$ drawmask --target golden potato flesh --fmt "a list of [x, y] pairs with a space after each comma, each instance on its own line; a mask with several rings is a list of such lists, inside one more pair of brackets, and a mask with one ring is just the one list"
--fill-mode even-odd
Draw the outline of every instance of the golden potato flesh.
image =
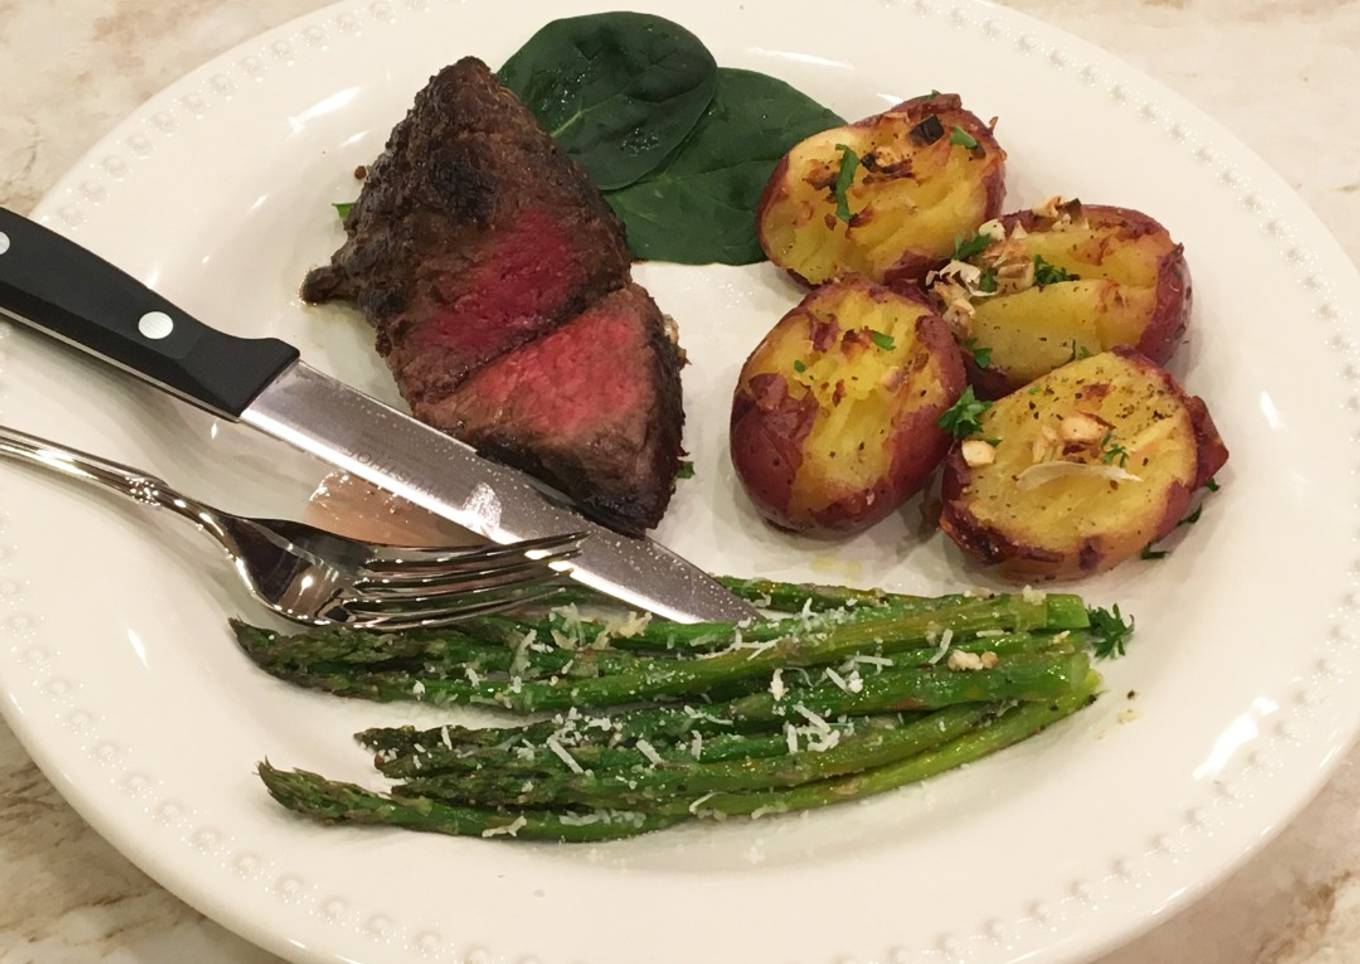
[[[795, 145], [774, 170], [757, 212], [759, 239], [769, 259], [812, 286], [854, 273], [883, 283], [918, 282], [928, 270], [949, 260], [957, 237], [971, 235], [981, 223], [998, 215], [1004, 192], [1004, 153], [985, 124], [962, 107], [957, 94], [911, 99], [889, 111], [853, 124], [821, 132]], [[842, 169], [853, 167], [853, 179], [845, 190], [838, 191]]]
[[1228, 454], [1201, 400], [1187, 396], [1168, 373], [1134, 351], [1119, 349], [1069, 363], [999, 401], [981, 415], [978, 436], [991, 442], [991, 460], [985, 464], [958, 445], [944, 462], [942, 528], [963, 550], [985, 562], [998, 564], [1004, 573], [1023, 578], [1072, 578], [1110, 568], [1168, 533], [1186, 513], [1191, 493], [1206, 482], [1225, 462]]
[[734, 398], [730, 438], [733, 463], [752, 501], [768, 520], [786, 529], [827, 533], [858, 531], [887, 515], [918, 489], [948, 450], [950, 439], [937, 424], [940, 413], [952, 405], [964, 387], [963, 364], [947, 328], [922, 294], [908, 295], [859, 279], [820, 287], [776, 324], [743, 366]]
[[970, 378], [982, 396], [998, 398], [1076, 358], [1122, 346], [1132, 348], [1161, 365], [1170, 358], [1184, 334], [1190, 311], [1190, 282], [1182, 250], [1159, 223], [1141, 213], [1121, 208], [1075, 204], [1052, 210], [1053, 218], [1030, 211], [1012, 214], [983, 227], [999, 239], [969, 259], [969, 265], [984, 274], [958, 272], [955, 264], [933, 280], [932, 290], [946, 305], [945, 315], [964, 341], [984, 350], [985, 366], [970, 363]]

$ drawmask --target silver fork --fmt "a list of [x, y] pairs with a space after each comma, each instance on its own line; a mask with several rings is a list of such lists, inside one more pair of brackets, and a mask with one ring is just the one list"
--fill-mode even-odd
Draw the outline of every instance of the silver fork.
[[559, 575], [551, 565], [574, 558], [584, 535], [577, 533], [504, 545], [469, 548], [430, 548], [381, 545], [345, 537], [300, 522], [244, 517], [223, 511], [180, 493], [154, 475], [0, 425], [0, 454], [111, 490], [145, 506], [165, 508], [188, 519], [220, 544], [251, 594], [278, 615], [300, 623], [391, 631], [437, 627], [541, 599], [559, 589]]

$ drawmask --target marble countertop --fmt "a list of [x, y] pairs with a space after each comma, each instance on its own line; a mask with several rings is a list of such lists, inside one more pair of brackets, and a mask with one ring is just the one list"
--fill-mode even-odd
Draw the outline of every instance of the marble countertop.
[[[1010, 0], [1010, 5], [1053, 22], [1110, 50], [1170, 85], [1225, 123], [1285, 176], [1360, 263], [1360, 135], [1355, 98], [1360, 86], [1360, 0]], [[267, 28], [322, 5], [321, 0], [62, 0], [0, 0], [0, 204], [25, 212], [82, 152], [140, 102], [193, 67]], [[60, 797], [0, 722], [0, 964], [82, 964], [86, 962], [252, 964], [277, 960], [211, 923], [146, 877], [91, 830]], [[1357, 747], [1319, 797], [1269, 845], [1207, 897], [1135, 942], [1101, 960], [1100, 964], [1336, 964], [1360, 960], [1360, 752]]]

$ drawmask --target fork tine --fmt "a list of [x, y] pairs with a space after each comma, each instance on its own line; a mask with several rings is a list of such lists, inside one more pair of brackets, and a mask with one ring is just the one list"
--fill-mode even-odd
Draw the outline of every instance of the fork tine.
[[510, 557], [521, 557], [532, 551], [552, 551], [566, 548], [582, 541], [587, 536], [583, 531], [556, 536], [525, 540], [503, 545], [494, 544], [468, 548], [412, 547], [377, 545], [370, 546], [371, 554], [363, 566], [370, 570], [402, 570], [413, 566], [440, 565], [451, 567], [483, 565]]
[[447, 626], [475, 616], [491, 614], [538, 601], [552, 596], [559, 587], [555, 586], [545, 586], [539, 590], [510, 597], [491, 598], [465, 604], [421, 611], [368, 614], [356, 611], [347, 603], [340, 607], [348, 614], [355, 617], [354, 621], [345, 624], [352, 628], [393, 632]]
[[477, 601], [488, 598], [516, 598], [526, 591], [549, 583], [556, 589], [560, 584], [557, 574], [549, 572], [543, 575], [527, 576], [515, 582], [461, 588], [451, 587], [443, 591], [416, 595], [389, 596], [357, 595], [343, 600], [341, 604], [349, 612], [357, 616], [386, 615], [399, 615], [419, 616], [435, 614], [460, 605], [459, 600]]
[[396, 584], [356, 584], [350, 588], [354, 599], [361, 604], [385, 605], [409, 604], [428, 599], [442, 598], [475, 592], [482, 593], [493, 590], [507, 591], [560, 578], [563, 574], [549, 568], [529, 565], [512, 572], [495, 572], [483, 577]]
[[425, 567], [383, 572], [361, 571], [352, 588], [362, 593], [379, 595], [398, 594], [414, 589], [476, 583], [477, 581], [507, 578], [525, 572], [551, 572], [551, 564], [566, 562], [580, 554], [580, 548], [574, 546], [534, 560], [525, 559], [495, 565], [487, 564], [479, 568], [472, 569], [437, 567]]

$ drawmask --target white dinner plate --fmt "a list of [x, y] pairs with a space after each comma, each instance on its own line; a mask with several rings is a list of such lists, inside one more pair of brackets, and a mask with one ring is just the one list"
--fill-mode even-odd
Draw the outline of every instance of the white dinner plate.
[[[864, 115], [931, 88], [958, 90], [981, 117], [997, 115], [1008, 160], [1008, 210], [1056, 193], [1147, 210], [1185, 243], [1196, 286], [1190, 337], [1172, 367], [1210, 405], [1233, 456], [1200, 520], [1163, 561], [1132, 561], [1078, 590], [1136, 613], [1139, 632], [1127, 658], [1104, 666], [1109, 691], [1095, 706], [1027, 743], [924, 785], [810, 816], [695, 825], [601, 847], [548, 846], [308, 824], [274, 805], [252, 772], [259, 758], [373, 784], [369, 759], [348, 735], [366, 725], [447, 719], [428, 707], [353, 703], [291, 688], [260, 673], [233, 648], [226, 615], [258, 616], [207, 542], [172, 519], [151, 517], [26, 470], [1, 466], [0, 674], [5, 715], [47, 775], [94, 826], [147, 872], [208, 915], [289, 959], [373, 963], [419, 960], [560, 964], [783, 964], [1074, 961], [1108, 948], [1193, 898], [1277, 830], [1317, 789], [1360, 725], [1360, 703], [1347, 691], [1357, 666], [1357, 435], [1360, 431], [1356, 269], [1282, 180], [1217, 124], [1152, 81], [1087, 45], [1023, 16], [977, 1], [637, 0], [697, 32], [721, 62], [781, 76], [847, 117]], [[327, 258], [343, 234], [329, 205], [354, 195], [353, 167], [371, 160], [430, 73], [468, 53], [496, 65], [564, 6], [546, 0], [441, 2], [364, 0], [308, 15], [226, 54], [157, 95], [93, 149], [39, 205], [40, 219], [116, 262], [205, 321], [241, 334], [274, 334], [299, 345], [306, 360], [386, 399], [395, 392], [361, 319], [337, 309], [307, 309], [295, 295], [305, 269]], [[726, 454], [727, 407], [740, 361], [799, 294], [773, 266], [687, 267], [653, 264], [636, 273], [680, 324], [686, 349], [686, 438], [698, 475], [684, 482], [658, 537], [712, 570], [946, 591], [984, 579], [939, 537], [921, 538], [914, 507], [847, 543], [814, 542], [776, 534], [759, 521], [736, 485]], [[206, 416], [26, 331], [4, 329], [0, 386], [3, 421], [153, 470], [205, 498], [248, 512], [299, 513], [324, 469], [268, 440]]]

